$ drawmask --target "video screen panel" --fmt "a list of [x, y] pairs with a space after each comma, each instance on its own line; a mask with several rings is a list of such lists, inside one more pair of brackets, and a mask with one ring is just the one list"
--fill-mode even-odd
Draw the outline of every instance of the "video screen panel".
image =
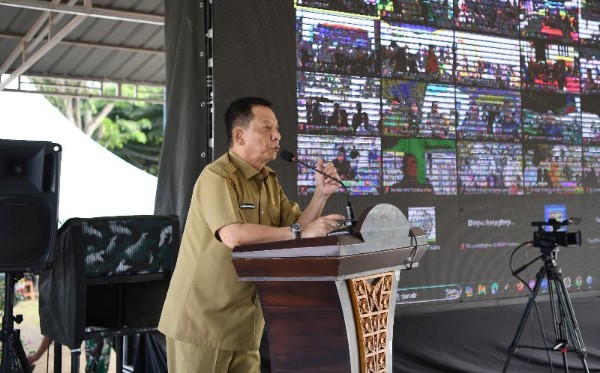
[[524, 160], [524, 187], [526, 194], [534, 194], [538, 193], [553, 194], [579, 194], [583, 193], [583, 187], [581, 186], [582, 168], [582, 146], [564, 145], [540, 144], [523, 144]]
[[453, 86], [421, 82], [390, 79], [382, 79], [382, 120], [383, 134], [387, 136], [432, 138], [451, 139], [455, 138], [455, 110], [454, 106], [455, 96], [455, 90]]
[[584, 145], [600, 145], [600, 93], [581, 95], [581, 107], [582, 129], [582, 141]]
[[455, 40], [456, 50], [456, 82], [465, 85], [511, 89], [518, 89], [521, 83], [519, 45], [519, 40], [457, 31]]
[[579, 184], [582, 186], [585, 193], [600, 193], [600, 147], [583, 147], [583, 166], [581, 179]]
[[541, 40], [527, 41], [521, 40], [521, 47], [522, 88], [543, 91], [580, 93], [580, 72], [577, 66], [577, 61], [579, 57], [579, 50], [572, 45], [554, 44]]
[[461, 29], [492, 34], [497, 34], [514, 38], [518, 38], [519, 15], [518, 0], [456, 0], [456, 6], [459, 10], [456, 20], [456, 28]]
[[[352, 195], [380, 195], [381, 182], [381, 137], [361, 137], [313, 135], [298, 135], [298, 158], [304, 162], [315, 166], [320, 156], [325, 162], [332, 162], [337, 169], [340, 179]], [[304, 166], [299, 163], [297, 183], [299, 196], [311, 194], [315, 191], [314, 171]]]
[[452, 49], [454, 38], [452, 30], [434, 28], [426, 26], [403, 23], [399, 24], [381, 21], [381, 34], [380, 38], [382, 59], [382, 77], [396, 77], [408, 79], [418, 79], [436, 82], [452, 83], [454, 79], [453, 70], [454, 55]]
[[581, 48], [579, 61], [581, 81], [581, 94], [587, 94], [600, 93], [600, 49], [594, 48]]
[[580, 97], [576, 95], [546, 92], [522, 92], [522, 107], [523, 139], [527, 141], [538, 141], [573, 144], [581, 144]]
[[456, 176], [456, 157], [455, 142], [447, 140], [400, 139], [400, 140], [391, 139], [385, 143], [382, 153], [383, 177], [384, 193], [432, 193], [438, 195], [455, 195], [457, 190]]
[[436, 221], [435, 206], [429, 207], [408, 207], [408, 213], [407, 218], [411, 227], [417, 227], [422, 229], [425, 233], [427, 237], [427, 241], [431, 244], [436, 242]]
[[579, 36], [581, 45], [591, 46], [590, 45], [600, 46], [600, 4], [594, 0], [579, 0], [580, 9], [579, 20]]
[[380, 5], [381, 11], [381, 18], [390, 21], [400, 21], [417, 24], [422, 24], [449, 29], [453, 27], [454, 19], [454, 13], [453, 2], [446, 0], [429, 0], [417, 2], [409, 0], [383, 0]]
[[579, 41], [578, 26], [578, 1], [533, 0], [521, 0], [521, 15], [520, 20], [521, 36], [528, 38], [543, 38], [563, 43], [573, 43]]
[[458, 185], [458, 194], [500, 194], [519, 195], [523, 194], [523, 158], [521, 144], [489, 142], [477, 142], [457, 141]]
[[516, 91], [481, 88], [458, 87], [456, 93], [456, 110], [458, 118], [457, 133], [457, 139], [501, 141], [507, 141], [518, 142], [521, 137], [521, 101], [520, 93]]
[[378, 11], [377, 4], [379, 0], [358, 0], [354, 1], [332, 0], [295, 0], [294, 2], [300, 7], [306, 7], [331, 11], [365, 15], [372, 16], [376, 16]]
[[339, 134], [364, 136], [369, 135], [380, 135], [380, 80], [375, 78], [366, 78], [362, 77], [308, 72], [297, 72], [298, 133], [315, 134]]
[[374, 20], [370, 19], [299, 9], [296, 14], [297, 32], [297, 66], [300, 70], [364, 76], [372, 76], [379, 73], [376, 50]]
[[[445, 302], [529, 295], [509, 273], [490, 273], [486, 263], [506, 263], [510, 252], [509, 244], [531, 239], [529, 222], [545, 220], [544, 206], [566, 205], [568, 217], [585, 210], [584, 246], [560, 254], [566, 263], [579, 249], [589, 254], [597, 240], [595, 215], [587, 210], [600, 195], [594, 186], [592, 166], [596, 172], [600, 125], [600, 93], [588, 88], [587, 69], [591, 67], [593, 80], [597, 79], [595, 62], [599, 45], [581, 35], [583, 48], [577, 40], [551, 38], [541, 35], [527, 37], [506, 35], [499, 23], [497, 31], [466, 22], [458, 14], [483, 4], [503, 8], [503, 1], [454, 2], [454, 25], [446, 26], [423, 19], [394, 18], [391, 14], [399, 0], [378, 2], [380, 13], [356, 12], [361, 3], [336, 1], [309, 2], [251, 2], [269, 21], [264, 27], [253, 27], [238, 31], [233, 28], [214, 53], [231, 55], [235, 58], [220, 58], [214, 81], [219, 84], [219, 94], [215, 96], [216, 121], [230, 101], [245, 92], [256, 92], [274, 101], [283, 136], [282, 147], [310, 154], [327, 150], [327, 159], [334, 159], [342, 145], [355, 178], [347, 180], [357, 215], [362, 209], [377, 203], [390, 203], [399, 207], [406, 216], [415, 213], [413, 223], [427, 225], [435, 214], [435, 247], [425, 255], [421, 267], [402, 279], [401, 287], [412, 288], [399, 296], [423, 302]], [[321, 64], [320, 70], [302, 63], [301, 45], [310, 44], [314, 53], [322, 41], [331, 45], [367, 45], [376, 52], [374, 70], [356, 74], [353, 60], [340, 69], [334, 64]], [[306, 207], [314, 189], [311, 171], [299, 169], [301, 177], [290, 171], [290, 164], [277, 161], [268, 164], [277, 171], [287, 195]], [[410, 142], [432, 143], [416, 157], [418, 181], [426, 186], [390, 188], [403, 179], [402, 163], [412, 149]], [[563, 269], [583, 279], [582, 286], [570, 289], [600, 289], [597, 280], [586, 287], [586, 274], [597, 276], [600, 256], [590, 255], [585, 259]], [[447, 132], [428, 132], [424, 122], [434, 100], [438, 101]], [[378, 132], [356, 133], [351, 124], [358, 103]], [[500, 50], [512, 58], [498, 82], [489, 66], [478, 64], [478, 59], [491, 63]], [[438, 58], [439, 78], [424, 71], [430, 41]], [[518, 135], [500, 125], [504, 103], [514, 115]], [[336, 194], [328, 204], [326, 212], [344, 212], [344, 195]], [[512, 220], [522, 231], [493, 227], [494, 221]], [[472, 227], [456, 232], [458, 216], [464, 224], [491, 224], [484, 229]], [[249, 40], [266, 41], [277, 48], [264, 48], [256, 54], [256, 43], [245, 44]], [[232, 12], [244, 9], [243, 19], [254, 10], [244, 2], [238, 2]], [[480, 107], [472, 122], [465, 120], [474, 100]], [[555, 149], [557, 158], [543, 158], [543, 147]], [[318, 102], [317, 124], [312, 126], [313, 102]], [[358, 139], [369, 146], [357, 143], [354, 160], [349, 153]], [[578, 26], [583, 30], [583, 17], [593, 18], [583, 10]], [[222, 12], [229, 25], [232, 11]], [[461, 68], [461, 58], [466, 55], [468, 61]], [[561, 159], [560, 147], [564, 147], [565, 159]], [[485, 246], [499, 250], [475, 250]], [[505, 217], [503, 211], [509, 210], [512, 218]], [[592, 4], [582, 1], [582, 10]], [[304, 59], [314, 63], [314, 55]], [[426, 297], [419, 289], [428, 289]], [[477, 267], [477, 272], [463, 270]]]

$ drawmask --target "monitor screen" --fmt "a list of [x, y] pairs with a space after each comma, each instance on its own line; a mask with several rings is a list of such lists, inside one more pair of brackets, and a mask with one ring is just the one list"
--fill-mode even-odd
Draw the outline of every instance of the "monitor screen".
[[381, 74], [385, 77], [394, 77], [416, 79], [438, 82], [453, 82], [453, 31], [426, 26], [402, 23], [389, 23], [381, 20], [380, 35], [382, 62], [382, 69]]
[[456, 54], [456, 82], [466, 85], [511, 89], [517, 89], [521, 85], [519, 46], [519, 41], [515, 39], [457, 31], [455, 36]]
[[527, 141], [538, 141], [573, 144], [581, 144], [580, 99], [577, 95], [547, 92], [528, 92], [522, 92], [522, 105], [523, 139]]
[[533, 0], [521, 0], [520, 5], [521, 10], [520, 17], [520, 23], [521, 35], [526, 38], [543, 38], [562, 43], [572, 43], [578, 41], [579, 37], [578, 28], [579, 19], [578, 14], [578, 2], [573, 1]]
[[456, 137], [455, 116], [455, 86], [435, 84], [413, 81], [405, 81], [394, 79], [382, 79], [382, 126], [383, 134], [387, 136], [414, 137], [451, 139]]
[[457, 116], [458, 116], [457, 139], [509, 141], [518, 142], [521, 137], [521, 98], [518, 91], [481, 88], [458, 87], [456, 95]]
[[542, 40], [530, 40], [532, 41], [521, 40], [521, 47], [522, 82], [523, 88], [530, 89], [557, 92], [565, 92], [580, 93], [580, 72], [577, 66], [577, 61], [579, 57], [579, 50], [571, 45], [552, 44]]
[[457, 141], [458, 183], [458, 192], [462, 194], [503, 194], [518, 195], [522, 194], [523, 173], [522, 166], [523, 158], [521, 145], [509, 143], [477, 142]]
[[461, 29], [486, 33], [497, 34], [514, 38], [518, 37], [519, 17], [518, 0], [482, 0], [478, 1], [464, 0], [457, 0], [455, 6], [457, 9], [456, 28]]

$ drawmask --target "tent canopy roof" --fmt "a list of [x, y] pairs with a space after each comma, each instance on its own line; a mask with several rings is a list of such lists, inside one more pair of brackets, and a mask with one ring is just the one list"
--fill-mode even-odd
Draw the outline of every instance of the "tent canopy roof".
[[[19, 84], [17, 89], [6, 87], [12, 82], [18, 82], [21, 75], [44, 77], [53, 82], [41, 90], [72, 96], [105, 96], [106, 92], [97, 87], [131, 84], [143, 92], [146, 86], [165, 87], [164, 0], [3, 0], [0, 4], [0, 75], [9, 74], [0, 83], [0, 90], [10, 90], [29, 91], [25, 83]], [[97, 81], [93, 91], [89, 87], [73, 89], [73, 85], [80, 85], [82, 81]], [[148, 96], [124, 97], [119, 89], [118, 96], [113, 99], [143, 99]], [[153, 100], [161, 103], [163, 98], [159, 97]]]

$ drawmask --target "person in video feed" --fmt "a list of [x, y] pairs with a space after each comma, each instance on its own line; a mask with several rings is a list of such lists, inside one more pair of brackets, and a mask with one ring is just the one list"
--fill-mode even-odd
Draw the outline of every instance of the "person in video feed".
[[392, 190], [422, 190], [433, 191], [433, 187], [431, 184], [418, 181], [417, 177], [418, 173], [418, 161], [416, 156], [412, 153], [405, 153], [402, 159], [402, 170], [403, 178], [399, 181], [391, 186]]

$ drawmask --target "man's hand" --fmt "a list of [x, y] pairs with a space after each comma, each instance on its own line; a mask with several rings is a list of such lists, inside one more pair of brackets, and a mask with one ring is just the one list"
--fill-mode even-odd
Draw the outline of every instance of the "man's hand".
[[[337, 191], [341, 186], [338, 182], [333, 179], [327, 177], [317, 172], [315, 174], [316, 188], [316, 192], [320, 192], [323, 196], [327, 197]], [[317, 159], [316, 169], [336, 179], [340, 180], [337, 170], [331, 162], [324, 164], [323, 160], [319, 157], [318, 161]]]
[[317, 237], [322, 237], [326, 235], [330, 232], [340, 227], [345, 220], [344, 216], [337, 214], [332, 214], [320, 217], [311, 223], [303, 227], [302, 234], [302, 238]]

